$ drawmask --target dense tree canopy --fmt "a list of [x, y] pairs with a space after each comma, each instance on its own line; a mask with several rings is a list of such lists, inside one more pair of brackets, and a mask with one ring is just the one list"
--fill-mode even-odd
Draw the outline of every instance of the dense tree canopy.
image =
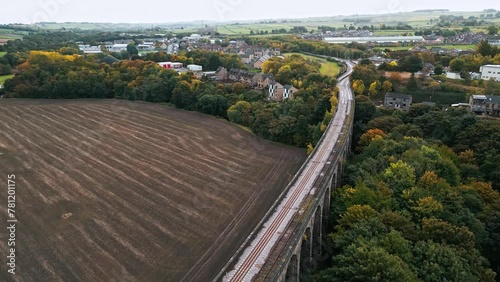
[[[331, 212], [334, 227], [330, 236], [334, 243], [333, 257], [330, 266], [315, 275], [316, 281], [495, 281], [496, 273], [500, 272], [500, 196], [497, 177], [500, 165], [492, 160], [500, 147], [498, 136], [500, 123], [496, 120], [482, 120], [463, 110], [440, 111], [430, 106], [421, 105], [406, 113], [399, 111], [380, 111], [356, 116], [356, 130], [360, 130], [357, 152], [350, 161], [345, 174], [347, 185], [334, 191]], [[357, 96], [363, 110], [369, 107], [369, 100]]]

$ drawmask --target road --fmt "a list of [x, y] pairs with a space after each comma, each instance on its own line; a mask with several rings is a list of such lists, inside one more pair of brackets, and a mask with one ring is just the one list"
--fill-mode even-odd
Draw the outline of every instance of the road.
[[340, 136], [347, 117], [350, 111], [354, 97], [350, 85], [349, 76], [352, 71], [352, 63], [346, 62], [348, 67], [346, 72], [339, 79], [339, 103], [337, 107], [335, 115], [325, 132], [324, 136], [313, 153], [309, 158], [307, 162], [298, 173], [298, 176], [290, 186], [288, 191], [277, 207], [275, 211], [263, 225], [257, 235], [244, 250], [233, 269], [226, 274], [223, 279], [224, 282], [230, 282], [251, 281], [254, 276], [258, 274], [272, 250], [293, 219], [303, 201], [310, 193], [314, 193], [313, 188], [313, 184], [320, 175]]

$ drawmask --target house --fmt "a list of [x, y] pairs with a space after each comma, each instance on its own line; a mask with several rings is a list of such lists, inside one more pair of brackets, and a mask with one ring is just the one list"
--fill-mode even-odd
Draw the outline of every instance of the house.
[[217, 72], [215, 71], [211, 71], [207, 72], [203, 72], [201, 76], [201, 77], [205, 77], [210, 80], [216, 80], [218, 79]]
[[242, 54], [241, 56], [240, 54], [241, 60], [244, 64], [250, 64], [250, 63], [253, 59], [254, 58], [252, 54]]
[[447, 54], [448, 50], [444, 48], [438, 47], [432, 47], [430, 50], [431, 53], [441, 55]]
[[424, 38], [424, 44], [433, 45], [443, 44], [445, 39], [443, 36], [430, 35], [428, 36], [423, 36]]
[[263, 89], [264, 88], [268, 86], [269, 86], [270, 83], [274, 81], [274, 76], [271, 74], [265, 74], [261, 73], [260, 75], [259, 73], [257, 84], [257, 88]]
[[203, 66], [192, 64], [188, 65], [187, 67], [190, 71], [197, 72], [201, 72], [203, 68], [201, 67]]
[[486, 113], [489, 115], [500, 115], [500, 96], [496, 96], [486, 95]]
[[244, 70], [233, 68], [235, 69], [231, 69], [228, 73], [228, 79], [235, 82], [240, 82], [251, 86], [255, 86], [256, 80], [254, 78], [257, 74]]
[[463, 50], [460, 49], [454, 48], [448, 51], [448, 55], [452, 57], [457, 57], [459, 56], [461, 51]]
[[268, 99], [271, 101], [283, 101], [284, 87], [279, 83], [275, 81], [274, 81], [269, 84], [269, 86]]
[[388, 64], [394, 61], [397, 61], [394, 59], [390, 59], [375, 55], [367, 59], [369, 60], [377, 67], [384, 63]]
[[222, 81], [224, 81], [228, 79], [228, 73], [227, 69], [221, 66], [217, 69], [216, 73], [217, 77], [217, 80]]
[[434, 73], [435, 67], [435, 66], [430, 63], [425, 63], [422, 70], [422, 74], [426, 76], [428, 76], [433, 73]]
[[264, 63], [265, 62], [270, 59], [270, 56], [266, 55], [265, 55], [261, 57], [253, 64], [254, 68], [258, 69], [262, 69], [262, 67]]
[[178, 50], [180, 47], [180, 45], [175, 43], [171, 43], [173, 44], [168, 45], [167, 50], [167, 54], [171, 55], [172, 54], [177, 54]]
[[488, 80], [493, 78], [495, 81], [500, 82], [500, 65], [485, 65], [480, 67], [481, 77], [484, 80]]
[[446, 74], [446, 78], [453, 79], [461, 79], [460, 73], [456, 72], [447, 72]]
[[299, 91], [298, 89], [291, 85], [285, 85], [284, 88], [283, 96], [283, 100], [289, 99], [293, 99], [294, 98], [294, 94]]
[[388, 93], [385, 95], [384, 106], [385, 108], [390, 109], [400, 109], [405, 111], [409, 110], [412, 103], [412, 97], [411, 95], [395, 93]]
[[470, 111], [479, 114], [500, 115], [500, 96], [484, 95], [472, 95], [469, 100]]

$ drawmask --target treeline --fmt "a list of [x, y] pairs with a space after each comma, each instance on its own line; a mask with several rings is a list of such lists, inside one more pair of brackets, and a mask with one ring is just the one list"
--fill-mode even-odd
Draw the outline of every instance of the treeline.
[[319, 55], [330, 56], [334, 57], [358, 59], [363, 57], [364, 52], [367, 48], [366, 45], [355, 43], [344, 45], [331, 44], [320, 41], [315, 41], [297, 38], [293, 36], [275, 36], [271, 37], [242, 37], [249, 45], [257, 45], [272, 48], [280, 48], [282, 52], [300, 52], [313, 53]]
[[33, 32], [23, 37], [23, 39], [9, 40], [6, 45], [2, 46], [2, 50], [9, 53], [24, 52], [28, 52], [34, 50], [53, 51], [57, 51], [64, 47], [72, 47], [78, 49], [78, 47], [75, 42], [81, 37], [73, 32], [60, 32], [62, 31], [55, 32], [47, 31], [43, 32], [39, 31], [40, 32]]
[[[283, 103], [266, 102], [266, 92], [251, 90], [241, 83], [225, 84], [197, 78], [192, 72], [179, 75], [175, 70], [162, 69], [154, 61], [126, 60], [111, 64], [101, 63], [98, 56], [63, 55], [56, 52], [32, 51], [24, 63], [18, 66], [16, 76], [5, 82], [5, 97], [20, 98], [68, 99], [86, 98], [139, 100], [153, 102], [171, 103], [179, 108], [206, 113], [228, 119], [233, 122], [249, 127], [259, 136], [281, 143], [304, 147], [309, 144], [314, 145], [320, 138], [330, 119], [336, 80], [319, 74], [319, 66], [311, 65], [301, 56], [294, 56], [275, 62], [269, 67], [268, 72], [287, 79], [301, 90], [293, 100], [288, 100]], [[213, 52], [189, 52], [175, 59], [190, 60], [196, 63], [206, 59], [210, 60]], [[218, 54], [221, 65], [230, 68], [233, 63], [231, 55]]]
[[334, 191], [331, 215], [333, 222], [332, 232], [329, 236], [333, 243], [332, 258], [325, 269], [315, 274], [314, 281], [495, 281], [495, 276], [500, 270], [500, 224], [499, 163], [494, 161], [498, 158], [500, 123], [496, 120], [481, 120], [464, 110], [439, 111], [427, 106], [417, 106], [407, 113], [399, 111], [380, 111], [364, 96], [358, 96], [356, 107], [356, 141], [354, 147], [356, 155], [350, 160], [345, 174], [347, 185]]

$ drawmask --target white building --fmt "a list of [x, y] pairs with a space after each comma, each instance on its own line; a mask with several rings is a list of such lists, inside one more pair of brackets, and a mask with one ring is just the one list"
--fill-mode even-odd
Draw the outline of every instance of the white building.
[[459, 80], [460, 79], [461, 79], [460, 73], [456, 72], [447, 72], [446, 74], [446, 78]]
[[115, 44], [111, 47], [110, 51], [112, 52], [116, 52], [127, 51], [127, 48], [128, 44]]
[[492, 78], [496, 81], [499, 82], [500, 82], [500, 65], [485, 65], [480, 68], [481, 76], [481, 78], [484, 80], [488, 80]]
[[197, 72], [201, 72], [202, 70], [202, 66], [193, 64], [189, 65], [187, 67], [190, 71]]
[[79, 49], [85, 53], [83, 54], [93, 54], [102, 53], [101, 47], [99, 46], [81, 45], [79, 45]]
[[174, 62], [158, 62], [157, 64], [161, 67], [167, 69], [181, 69], [183, 68], [183, 64], [182, 63]]
[[373, 36], [375, 37], [328, 37], [324, 38], [325, 42], [333, 44], [344, 44], [356, 42], [359, 43], [376, 43], [383, 44], [404, 42], [402, 43], [413, 42], [424, 42], [424, 38], [421, 36], [385, 36], [379, 37]]

